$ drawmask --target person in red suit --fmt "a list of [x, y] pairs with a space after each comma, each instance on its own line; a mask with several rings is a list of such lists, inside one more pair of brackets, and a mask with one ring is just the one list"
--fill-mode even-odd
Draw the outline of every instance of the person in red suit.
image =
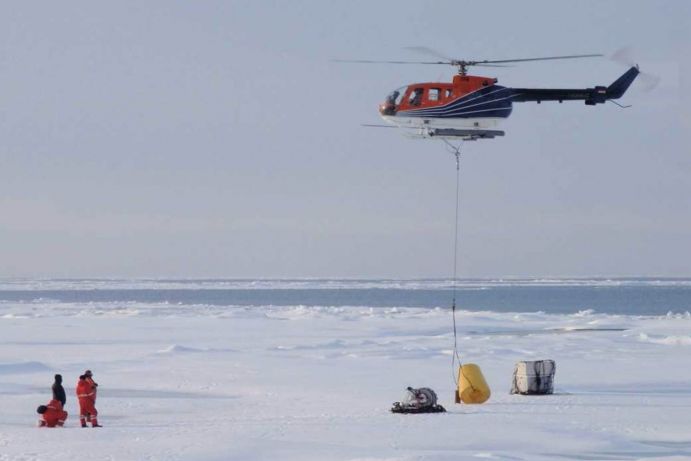
[[77, 384], [76, 391], [80, 408], [80, 419], [81, 427], [87, 427], [87, 421], [91, 422], [93, 427], [103, 427], [98, 424], [97, 417], [98, 413], [95, 407], [97, 385], [92, 377], [92, 372], [88, 369], [84, 374], [80, 376]]
[[52, 428], [57, 426], [62, 428], [68, 415], [63, 409], [61, 402], [53, 398], [47, 405], [40, 405], [37, 410], [37, 413], [41, 415], [39, 422], [39, 427], [47, 427]]

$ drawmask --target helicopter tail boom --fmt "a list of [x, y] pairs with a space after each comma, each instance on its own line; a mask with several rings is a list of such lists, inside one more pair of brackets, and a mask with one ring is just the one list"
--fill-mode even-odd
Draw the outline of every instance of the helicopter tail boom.
[[543, 101], [557, 101], [562, 102], [568, 100], [583, 100], [586, 105], [594, 105], [607, 102], [607, 100], [620, 98], [626, 91], [630, 85], [639, 73], [638, 66], [633, 66], [609, 86], [597, 86], [593, 88], [577, 89], [544, 89], [514, 88], [513, 102], [525, 102], [534, 101], [539, 103]]

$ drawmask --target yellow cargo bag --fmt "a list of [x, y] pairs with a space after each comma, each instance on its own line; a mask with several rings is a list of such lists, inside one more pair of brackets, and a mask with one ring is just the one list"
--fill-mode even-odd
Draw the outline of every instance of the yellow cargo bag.
[[456, 403], [479, 404], [486, 402], [490, 398], [491, 392], [478, 365], [474, 364], [464, 364], [459, 369], [458, 382], [458, 386], [456, 394]]

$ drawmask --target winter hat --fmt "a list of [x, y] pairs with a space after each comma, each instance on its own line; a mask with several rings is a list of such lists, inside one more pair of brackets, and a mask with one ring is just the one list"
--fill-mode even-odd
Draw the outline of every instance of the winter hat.
[[40, 405], [37, 409], [37, 413], [40, 414], [44, 414], [47, 410], [47, 406], [43, 405]]

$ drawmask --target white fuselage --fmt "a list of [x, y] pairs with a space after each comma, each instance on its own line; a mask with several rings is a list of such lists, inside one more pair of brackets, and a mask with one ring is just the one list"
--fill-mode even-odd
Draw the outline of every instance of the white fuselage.
[[[501, 121], [506, 118], [498, 117], [458, 118], [412, 117], [389, 115], [381, 115], [384, 120], [388, 123], [403, 129], [406, 136], [417, 138], [425, 138], [432, 137], [431, 133], [437, 130], [475, 130], [480, 131], [495, 130]], [[442, 138], [457, 139], [457, 136], [437, 136], [437, 138]]]

